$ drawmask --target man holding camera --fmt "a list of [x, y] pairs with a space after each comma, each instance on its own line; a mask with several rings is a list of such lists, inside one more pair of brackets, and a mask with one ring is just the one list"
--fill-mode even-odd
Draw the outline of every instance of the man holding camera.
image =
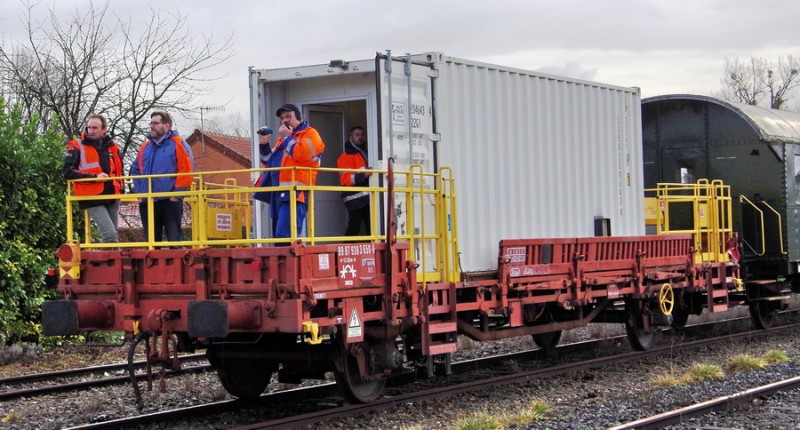
[[[266, 157], [267, 167], [274, 167], [273, 164], [279, 164], [283, 169], [277, 172], [278, 186], [312, 186], [316, 184], [317, 169], [321, 164], [321, 157], [325, 147], [324, 143], [318, 132], [303, 119], [299, 108], [292, 104], [284, 104], [277, 110], [276, 115], [282, 123], [278, 131], [280, 137], [272, 153], [281, 153], [280, 161], [274, 160], [278, 155]], [[284, 190], [271, 193], [267, 198], [271, 205], [270, 212], [273, 224], [273, 238], [288, 238], [292, 236], [291, 199], [295, 199], [297, 233], [301, 231], [306, 218], [308, 198], [306, 191], [297, 191], [293, 197], [289, 191]], [[260, 152], [264, 163], [262, 148], [267, 147], [270, 134], [262, 134], [266, 143], [260, 146]], [[275, 186], [272, 172], [265, 172], [271, 179], [262, 186]], [[264, 129], [264, 133], [271, 130]]]
[[[279, 177], [280, 171], [276, 169], [281, 166], [287, 139], [272, 148], [269, 141], [273, 132], [272, 128], [264, 126], [257, 130], [259, 137], [259, 147], [260, 163], [262, 168], [270, 168], [275, 170], [262, 172], [260, 176], [256, 182], [256, 186], [265, 187], [276, 187], [280, 185]], [[271, 227], [272, 237], [277, 237], [277, 228], [279, 203], [277, 192], [267, 191], [260, 191], [253, 194], [254, 199], [262, 201], [269, 205], [269, 211], [271, 222]]]

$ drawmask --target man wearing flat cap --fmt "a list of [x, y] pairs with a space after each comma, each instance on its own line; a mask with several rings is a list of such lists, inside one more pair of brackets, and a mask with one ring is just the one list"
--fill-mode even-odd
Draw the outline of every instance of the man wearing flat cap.
[[[317, 169], [321, 164], [321, 158], [325, 145], [318, 132], [306, 122], [302, 120], [302, 115], [299, 109], [293, 104], [284, 104], [277, 110], [276, 115], [280, 120], [281, 125], [278, 131], [279, 138], [275, 148], [283, 148], [283, 155], [281, 163], [281, 168], [295, 167], [295, 169], [284, 169], [280, 171], [279, 178], [280, 186], [312, 186], [316, 184]], [[297, 191], [293, 197], [287, 189], [277, 192], [276, 200], [278, 204], [276, 229], [274, 237], [283, 238], [288, 238], [292, 236], [292, 230], [290, 198], [294, 198], [296, 202], [296, 223], [298, 235], [302, 229], [305, 221], [309, 196], [306, 191]]]

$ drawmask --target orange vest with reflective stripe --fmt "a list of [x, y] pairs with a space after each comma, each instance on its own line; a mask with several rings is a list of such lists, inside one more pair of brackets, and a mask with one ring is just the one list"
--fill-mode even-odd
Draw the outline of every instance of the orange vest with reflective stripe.
[[[77, 149], [80, 153], [80, 162], [77, 170], [82, 173], [98, 175], [103, 172], [99, 160], [99, 155], [97, 149], [93, 146], [89, 145], [85, 145], [78, 140], [73, 140], [68, 143], [68, 150]], [[87, 182], [73, 182], [74, 191], [76, 196], [86, 196], [102, 194], [104, 187], [105, 181]], [[118, 177], [122, 176], [122, 165], [117, 146], [113, 144], [108, 147], [109, 155], [109, 162], [110, 172], [107, 174], [112, 177]], [[119, 194], [122, 187], [122, 180], [113, 180], [114, 194]]]
[[[282, 162], [281, 167], [290, 167], [319, 168], [321, 163], [321, 156], [325, 148], [324, 142], [316, 130], [309, 126], [308, 127], [295, 133], [292, 137], [292, 141], [287, 146]], [[316, 179], [318, 171], [305, 169], [291, 170], [280, 170], [279, 180], [281, 186], [298, 185], [305, 185], [312, 186], [316, 184]], [[303, 203], [306, 201], [304, 192], [299, 192], [296, 200]], [[278, 142], [278, 147], [282, 143], [283, 137]]]
[[[341, 169], [360, 169], [365, 168], [367, 164], [362, 154], [357, 152], [352, 154], [343, 152], [337, 160], [337, 167]], [[347, 171], [349, 172], [340, 172], [340, 184], [343, 186], [352, 186], [357, 185], [355, 179], [355, 174], [358, 172]]]

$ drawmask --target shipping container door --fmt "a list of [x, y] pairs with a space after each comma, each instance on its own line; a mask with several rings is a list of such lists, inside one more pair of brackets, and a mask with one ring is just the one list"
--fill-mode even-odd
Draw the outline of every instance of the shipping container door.
[[[395, 186], [399, 188], [410, 187], [432, 190], [435, 185], [433, 176], [424, 175], [435, 173], [434, 146], [436, 135], [433, 126], [433, 80], [434, 72], [430, 63], [413, 62], [407, 57], [395, 58], [378, 54], [376, 76], [379, 93], [379, 113], [380, 160], [394, 159], [395, 171], [409, 172], [411, 166], [421, 166], [422, 175], [409, 176], [400, 174], [395, 176]], [[425, 272], [424, 280], [437, 280], [435, 214], [434, 198], [432, 194], [418, 196], [409, 201], [399, 194], [395, 198], [394, 211], [397, 215], [397, 233], [400, 238], [411, 240], [413, 257], [420, 265], [419, 272]]]
[[[319, 133], [325, 144], [325, 150], [321, 158], [321, 168], [336, 168], [344, 133], [343, 128], [344, 121], [342, 112], [335, 108], [327, 106], [309, 105], [306, 116], [310, 123]], [[346, 211], [339, 191], [316, 191], [314, 198], [314, 237], [338, 236], [343, 235], [343, 229], [346, 224]], [[316, 185], [321, 186], [339, 186], [338, 174], [334, 172], [323, 171], [318, 174]]]

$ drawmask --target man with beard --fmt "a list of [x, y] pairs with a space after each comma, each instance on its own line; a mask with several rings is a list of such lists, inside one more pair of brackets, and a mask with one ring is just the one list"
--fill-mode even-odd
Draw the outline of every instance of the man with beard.
[[[341, 169], [357, 169], [361, 171], [344, 171], [340, 173], [340, 185], [350, 187], [369, 187], [369, 179], [372, 174], [369, 170], [365, 129], [359, 126], [351, 127], [349, 140], [344, 144], [344, 151], [337, 160], [337, 166]], [[358, 236], [363, 223], [366, 231], [370, 235], [370, 193], [366, 191], [342, 191], [342, 199], [348, 211], [348, 222], [345, 236]]]
[[[118, 147], [107, 134], [107, 120], [103, 115], [93, 114], [89, 118], [86, 128], [81, 137], [68, 143], [64, 161], [63, 174], [65, 179], [70, 180], [76, 179], [122, 177], [122, 165]], [[118, 242], [117, 226], [120, 201], [118, 197], [121, 193], [123, 184], [121, 179], [117, 180], [91, 181], [80, 181], [72, 183], [75, 195], [80, 196], [109, 195], [110, 199], [96, 200], [79, 200], [79, 209], [88, 210], [91, 219], [99, 227], [102, 243], [113, 243]]]
[[[130, 172], [131, 176], [150, 175], [174, 175], [155, 178], [134, 179], [134, 188], [137, 193], [156, 193], [188, 191], [192, 183], [192, 175], [175, 175], [193, 172], [193, 155], [188, 145], [173, 127], [172, 117], [166, 112], [157, 111], [151, 113], [150, 132], [147, 136], [148, 140], [142, 144], [136, 158], [132, 164]], [[153, 221], [147, 217], [150, 199], [140, 199], [140, 213], [146, 239], [149, 225], [154, 229], [154, 241], [161, 241], [164, 230], [168, 241], [173, 242], [182, 240], [181, 225], [183, 210], [183, 196], [153, 197]]]

